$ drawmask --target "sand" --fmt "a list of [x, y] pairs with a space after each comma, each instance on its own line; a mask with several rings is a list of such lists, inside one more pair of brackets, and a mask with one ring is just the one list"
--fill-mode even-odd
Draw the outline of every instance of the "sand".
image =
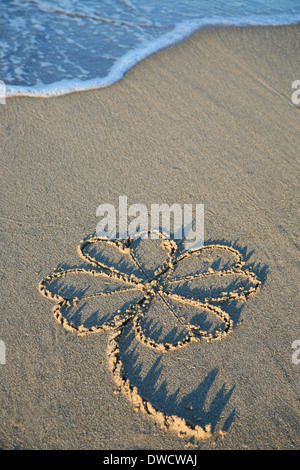
[[[122, 80], [110, 87], [46, 99], [11, 97], [0, 107], [1, 167], [1, 315], [0, 338], [6, 345], [6, 364], [0, 364], [1, 381], [0, 448], [8, 449], [299, 449], [299, 365], [292, 361], [292, 343], [300, 339], [297, 276], [299, 221], [297, 211], [299, 199], [298, 175], [299, 109], [291, 102], [292, 82], [299, 78], [296, 59], [299, 55], [300, 26], [254, 28], [226, 28], [201, 30], [182, 43], [156, 53], [129, 71]], [[99, 308], [106, 317], [105, 322], [95, 315], [92, 305], [84, 317], [84, 307], [76, 316], [77, 326], [66, 320], [70, 305], [55, 318], [54, 314], [73, 281], [80, 284], [72, 292], [90, 292], [98, 286], [109, 291], [108, 282], [130, 285], [137, 273], [129, 270], [128, 277], [101, 278], [99, 266], [90, 264], [93, 254], [83, 259], [77, 249], [83, 239], [94, 233], [97, 224], [96, 209], [102, 203], [118, 204], [118, 197], [126, 195], [130, 204], [205, 204], [205, 245], [212, 245], [210, 257], [194, 257], [195, 266], [208, 265], [219, 246], [228, 246], [239, 261], [232, 261], [227, 273], [219, 267], [205, 276], [199, 271], [195, 280], [189, 257], [182, 266], [181, 274], [196, 284], [201, 281], [205, 292], [225, 290], [223, 303], [213, 312], [203, 298], [201, 308], [207, 312], [206, 328], [212, 328], [210, 314], [215, 313], [228, 333], [185, 343], [183, 332], [172, 330], [174, 318], [160, 296], [151, 311], [135, 312], [135, 321], [112, 323], [113, 313], [128, 301], [126, 292], [89, 298], [103, 302]], [[72, 271], [53, 280], [53, 300], [40, 294], [41, 282], [58, 268]], [[225, 280], [241, 272], [254, 285], [238, 295]], [[169, 285], [173, 313], [184, 310], [190, 321], [199, 305], [184, 302], [179, 307], [175, 305], [179, 294]], [[147, 292], [140, 286], [134, 302], [139, 302], [141, 294], [157, 294], [156, 286], [147, 284]], [[84, 323], [96, 334], [78, 334], [78, 325]], [[183, 348], [150, 347], [161, 342], [165, 344], [184, 343]], [[150, 249], [148, 260], [159, 261], [161, 255]], [[127, 251], [112, 255], [127, 257]], [[123, 270], [126, 263], [117, 259]]]

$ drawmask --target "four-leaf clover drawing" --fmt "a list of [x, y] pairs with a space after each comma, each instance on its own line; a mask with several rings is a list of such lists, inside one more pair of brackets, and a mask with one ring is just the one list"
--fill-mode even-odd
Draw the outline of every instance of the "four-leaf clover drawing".
[[[232, 300], [245, 300], [259, 290], [261, 283], [253, 272], [247, 270], [241, 254], [235, 249], [226, 245], [206, 245], [194, 251], [180, 251], [174, 240], [166, 239], [161, 232], [158, 240], [127, 239], [123, 240], [106, 240], [93, 236], [82, 242], [77, 251], [86, 264], [78, 268], [62, 269], [56, 270], [40, 282], [39, 289], [44, 296], [55, 301], [54, 316], [66, 329], [82, 336], [110, 329], [114, 331], [109, 343], [108, 352], [109, 361], [115, 380], [125, 395], [133, 402], [135, 407], [154, 417], [163, 428], [176, 431], [180, 436], [194, 436], [197, 440], [211, 436], [210, 427], [193, 426], [177, 416], [167, 416], [141, 397], [137, 388], [133, 387], [124, 373], [124, 368], [121, 360], [119, 344], [125, 325], [131, 322], [138, 340], [146, 346], [161, 352], [166, 352], [187, 346], [189, 343], [202, 340], [211, 341], [223, 339], [233, 329], [233, 321], [230, 316], [221, 306], [224, 302]], [[169, 313], [167, 323], [157, 309], [156, 303], [159, 299]], [[83, 278], [87, 281], [84, 289], [73, 286], [74, 279]], [[163, 336], [160, 332], [168, 327], [170, 333]], [[160, 267], [155, 267], [155, 260], [160, 260]], [[102, 305], [103, 311], [99, 310], [99, 301]], [[210, 317], [216, 319], [217, 323], [210, 321]], [[224, 282], [229, 287], [224, 291]], [[93, 312], [86, 307], [90, 304]], [[70, 287], [68, 282], [70, 278], [72, 282]]]

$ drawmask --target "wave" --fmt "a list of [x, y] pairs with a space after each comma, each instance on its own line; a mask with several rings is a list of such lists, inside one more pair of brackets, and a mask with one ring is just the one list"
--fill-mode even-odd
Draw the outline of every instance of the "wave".
[[52, 97], [75, 92], [104, 87], [111, 85], [122, 79], [127, 71], [144, 59], [162, 49], [178, 43], [185, 39], [201, 28], [218, 27], [233, 27], [256, 26], [287, 25], [300, 23], [300, 15], [281, 14], [270, 17], [258, 15], [245, 18], [235, 17], [228, 19], [217, 17], [212, 19], [208, 18], [180, 22], [171, 30], [152, 40], [145, 41], [138, 47], [127, 52], [115, 61], [105, 76], [86, 80], [82, 80], [77, 78], [59, 80], [49, 84], [45, 84], [41, 83], [35, 86], [19, 85], [14, 85], [6, 84], [6, 97], [21, 95], [39, 97]]

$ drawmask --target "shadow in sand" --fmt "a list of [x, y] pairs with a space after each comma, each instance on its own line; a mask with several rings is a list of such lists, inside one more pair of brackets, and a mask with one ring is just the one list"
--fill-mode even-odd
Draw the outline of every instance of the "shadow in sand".
[[[163, 412], [166, 415], [175, 415], [183, 419], [193, 426], [199, 425], [203, 427], [210, 424], [212, 432], [219, 430], [228, 431], [235, 418], [235, 409], [230, 409], [229, 402], [235, 387], [227, 388], [225, 383], [218, 388], [215, 382], [219, 372], [218, 368], [214, 368], [204, 377], [196, 388], [189, 393], [182, 397], [180, 391], [180, 386], [172, 393], [170, 393], [170, 384], [172, 384], [172, 374], [169, 381], [160, 379], [163, 372], [162, 357], [160, 353], [155, 361], [146, 374], [142, 374], [144, 365], [140, 357], [138, 347], [128, 347], [134, 340], [134, 336], [133, 332], [128, 330], [124, 335], [120, 349], [125, 375], [130, 381], [132, 385], [137, 387], [140, 395], [158, 410]], [[173, 369], [171, 374], [177, 373]]]

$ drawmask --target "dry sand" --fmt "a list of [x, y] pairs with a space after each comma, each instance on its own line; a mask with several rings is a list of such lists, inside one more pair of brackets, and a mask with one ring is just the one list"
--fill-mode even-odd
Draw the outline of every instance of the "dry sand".
[[[207, 449], [299, 449], [299, 365], [292, 362], [292, 343], [300, 338], [297, 276], [299, 219], [297, 213], [299, 198], [299, 110], [291, 101], [291, 83], [300, 77], [296, 59], [299, 55], [300, 26], [283, 27], [213, 29], [201, 30], [179, 45], [162, 51], [143, 61], [127, 73], [123, 80], [110, 87], [48, 99], [21, 97], [8, 99], [0, 108], [2, 214], [1, 219], [1, 315], [0, 338], [6, 345], [6, 365], [0, 365], [0, 447], [7, 449]], [[53, 302], [39, 294], [38, 284], [57, 267], [72, 268], [83, 265], [75, 250], [82, 239], [96, 230], [96, 207], [103, 202], [118, 205], [119, 195], [128, 195], [128, 203], [205, 204], [205, 244], [229, 245], [242, 254], [245, 265], [262, 283], [260, 291], [243, 303], [229, 301], [224, 307], [233, 322], [233, 332], [218, 342], [195, 341], [183, 348], [166, 352], [149, 347], [137, 337], [131, 324], [122, 330], [122, 341], [110, 331], [81, 336], [65, 329], [52, 317]], [[183, 421], [160, 427], [166, 415], [175, 415], [194, 426], [212, 430], [212, 436], [199, 441], [192, 435], [177, 436]], [[116, 373], [120, 359], [133, 390]], [[158, 318], [169, 314], [157, 305]], [[142, 413], [152, 407], [163, 414]], [[146, 400], [141, 407], [138, 393]]]

